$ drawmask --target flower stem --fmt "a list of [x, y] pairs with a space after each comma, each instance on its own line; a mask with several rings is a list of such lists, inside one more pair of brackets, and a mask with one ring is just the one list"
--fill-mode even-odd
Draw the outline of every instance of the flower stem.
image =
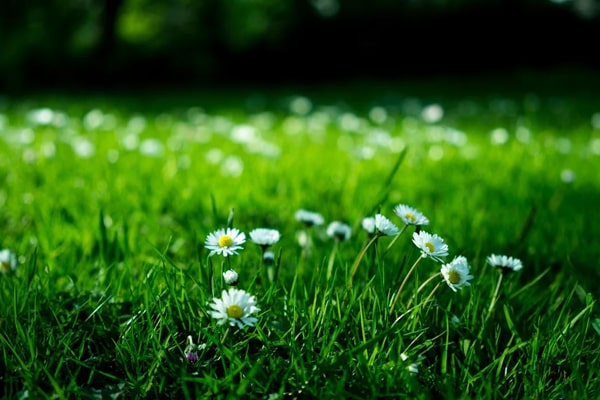
[[[411, 299], [407, 304], [406, 308], [410, 308], [412, 301], [416, 299], [416, 297], [421, 290], [428, 284], [436, 278], [442, 274], [440, 273], [436, 273], [429, 278], [421, 284]], [[437, 285], [435, 289], [434, 287], [434, 292], [437, 288]], [[439, 282], [438, 285], [439, 287]]]
[[400, 231], [390, 242], [386, 249], [386, 252], [389, 251], [394, 244], [397, 240], [403, 233], [407, 228], [408, 226], [409, 225], [405, 224]]
[[497, 302], [500, 288], [503, 278], [503, 273], [499, 273], [499, 277], [495, 289], [492, 299], [488, 308], [486, 316], [482, 324], [479, 332], [477, 336], [477, 340], [481, 339], [486, 325], [494, 309]]
[[[431, 298], [440, 286], [441, 285], [443, 281], [440, 280], [436, 286], [434, 288], [429, 295], [422, 304], [424, 304], [428, 303], [431, 299]], [[437, 274], [433, 276], [437, 276]]]
[[370, 246], [374, 244], [377, 240], [379, 236], [379, 235], [376, 234], [363, 248], [355, 260], [352, 266], [348, 280], [347, 289], [352, 289], [353, 279], [356, 273], [361, 262]]
[[399, 287], [399, 288], [394, 297], [392, 303], [390, 307], [390, 314], [393, 312], [395, 305], [397, 302], [403, 289], [406, 284], [408, 279], [420, 261], [420, 260], [424, 257], [420, 256], [419, 257], [415, 262], [410, 269]]

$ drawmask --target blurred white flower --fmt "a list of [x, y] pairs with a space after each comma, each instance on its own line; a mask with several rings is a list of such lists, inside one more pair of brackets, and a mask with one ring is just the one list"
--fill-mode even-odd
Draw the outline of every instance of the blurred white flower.
[[504, 270], [517, 271], [521, 270], [523, 267], [521, 260], [511, 257], [504, 255], [499, 255], [493, 254], [487, 257], [487, 261], [489, 265], [500, 268]]
[[326, 232], [329, 237], [342, 241], [348, 240], [351, 236], [351, 228], [349, 225], [339, 221], [332, 221], [328, 226]]

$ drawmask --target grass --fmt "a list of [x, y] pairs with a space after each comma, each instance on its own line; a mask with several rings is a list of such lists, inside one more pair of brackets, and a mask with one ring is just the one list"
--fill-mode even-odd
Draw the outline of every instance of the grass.
[[[599, 102], [574, 88], [514, 90], [486, 83], [484, 87], [387, 86], [362, 85], [328, 90], [224, 92], [217, 99], [197, 94], [102, 96], [36, 94], [25, 98], [5, 98], [0, 106], [0, 246], [18, 256], [17, 270], [0, 275], [1, 398], [448, 398], [598, 398], [600, 390], [598, 377], [600, 321], [596, 304], [600, 229], [598, 225], [600, 135]], [[370, 238], [361, 225], [362, 218], [380, 212], [402, 228], [392, 209], [401, 202], [420, 209], [432, 222], [421, 229], [440, 235], [450, 248], [446, 263], [459, 254], [467, 257], [473, 277], [471, 285], [453, 293], [439, 274], [441, 263], [423, 258], [394, 297], [420, 252], [410, 239], [415, 227], [409, 227], [388, 250], [392, 238], [383, 235], [366, 248]], [[210, 301], [226, 286], [220, 272], [230, 267], [239, 273], [239, 287], [256, 296], [259, 311], [256, 326], [243, 329], [219, 324], [208, 315]], [[247, 241], [238, 256], [209, 256], [203, 242], [210, 232], [230, 225], [247, 233], [258, 226], [279, 229], [282, 239], [273, 246], [275, 280], [268, 279], [259, 246]], [[501, 274], [485, 262], [492, 253], [518, 257], [525, 267], [519, 272]], [[352, 226], [351, 239], [337, 243], [325, 234], [327, 224], [337, 219]], [[301, 207], [324, 215], [326, 225], [308, 229], [293, 218]], [[198, 362], [191, 363], [185, 358], [189, 335], [197, 346]], [[300, 247], [297, 237], [309, 234], [311, 249]]]

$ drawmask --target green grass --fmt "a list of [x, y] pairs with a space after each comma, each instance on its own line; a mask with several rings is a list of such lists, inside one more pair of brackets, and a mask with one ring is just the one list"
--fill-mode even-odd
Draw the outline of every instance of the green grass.
[[[574, 87], [516, 88], [497, 81], [474, 86], [441, 83], [307, 88], [303, 91], [247, 90], [200, 94], [188, 92], [92, 95], [35, 94], [25, 98], [4, 98], [0, 104], [0, 245], [18, 255], [17, 271], [0, 275], [1, 398], [239, 398], [366, 398], [455, 399], [478, 398], [592, 399], [600, 397], [598, 286], [600, 180], [600, 122], [591, 122], [600, 102]], [[360, 220], [379, 211], [401, 227], [392, 207], [402, 202], [421, 210], [432, 222], [422, 229], [442, 236], [451, 249], [446, 261], [463, 254], [471, 265], [472, 285], [454, 293], [438, 274], [441, 264], [424, 258], [407, 280], [393, 309], [393, 296], [420, 253], [410, 240], [415, 227], [409, 227], [387, 252], [390, 237], [380, 237], [363, 255], [350, 285], [351, 268], [369, 239]], [[209, 233], [230, 224], [246, 233], [257, 227], [277, 228], [283, 236], [275, 246], [277, 280], [268, 281], [259, 246], [247, 241], [238, 256], [210, 258], [203, 242]], [[255, 295], [260, 310], [255, 326], [242, 329], [219, 324], [207, 314], [210, 303], [225, 285], [219, 273], [230, 266], [240, 273], [239, 287]], [[322, 213], [327, 224], [309, 230], [313, 245], [308, 256], [296, 240], [304, 228], [293, 216], [300, 207]], [[499, 272], [485, 263], [492, 252], [522, 259], [522, 271], [504, 275], [495, 298]], [[344, 221], [353, 228], [352, 238], [337, 245], [324, 232], [332, 220]], [[288, 106], [297, 94], [307, 96], [312, 106], [307, 114], [293, 114]], [[434, 103], [443, 108], [443, 118], [427, 123], [421, 112]], [[188, 335], [199, 346], [197, 363], [184, 358]], [[158, 144], [163, 146], [157, 155], [142, 154]], [[334, 276], [325, 279], [330, 262]], [[30, 112], [46, 108], [36, 119]]]

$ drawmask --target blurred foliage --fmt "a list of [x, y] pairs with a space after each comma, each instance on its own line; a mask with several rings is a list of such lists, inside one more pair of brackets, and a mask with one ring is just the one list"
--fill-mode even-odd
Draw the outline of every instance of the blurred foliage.
[[377, 26], [384, 19], [395, 16], [394, 23], [400, 27], [403, 21], [463, 12], [475, 9], [494, 9], [536, 10], [550, 7], [577, 12], [581, 16], [597, 20], [598, 0], [536, 0], [514, 1], [484, 0], [374, 0], [367, 2], [360, 0], [206, 0], [62, 0], [4, 0], [0, 6], [0, 77], [0, 88], [16, 88], [42, 84], [46, 86], [78, 78], [103, 84], [119, 76], [141, 75], [147, 77], [181, 73], [185, 77], [199, 76], [210, 79], [218, 75], [222, 70], [235, 71], [236, 55], [253, 53], [256, 58], [267, 52], [288, 52], [299, 43], [315, 41], [330, 31], [320, 28], [326, 25], [340, 33], [336, 41], [356, 41], [356, 33], [348, 36], [347, 32], [364, 31], [365, 42], [379, 40]]

